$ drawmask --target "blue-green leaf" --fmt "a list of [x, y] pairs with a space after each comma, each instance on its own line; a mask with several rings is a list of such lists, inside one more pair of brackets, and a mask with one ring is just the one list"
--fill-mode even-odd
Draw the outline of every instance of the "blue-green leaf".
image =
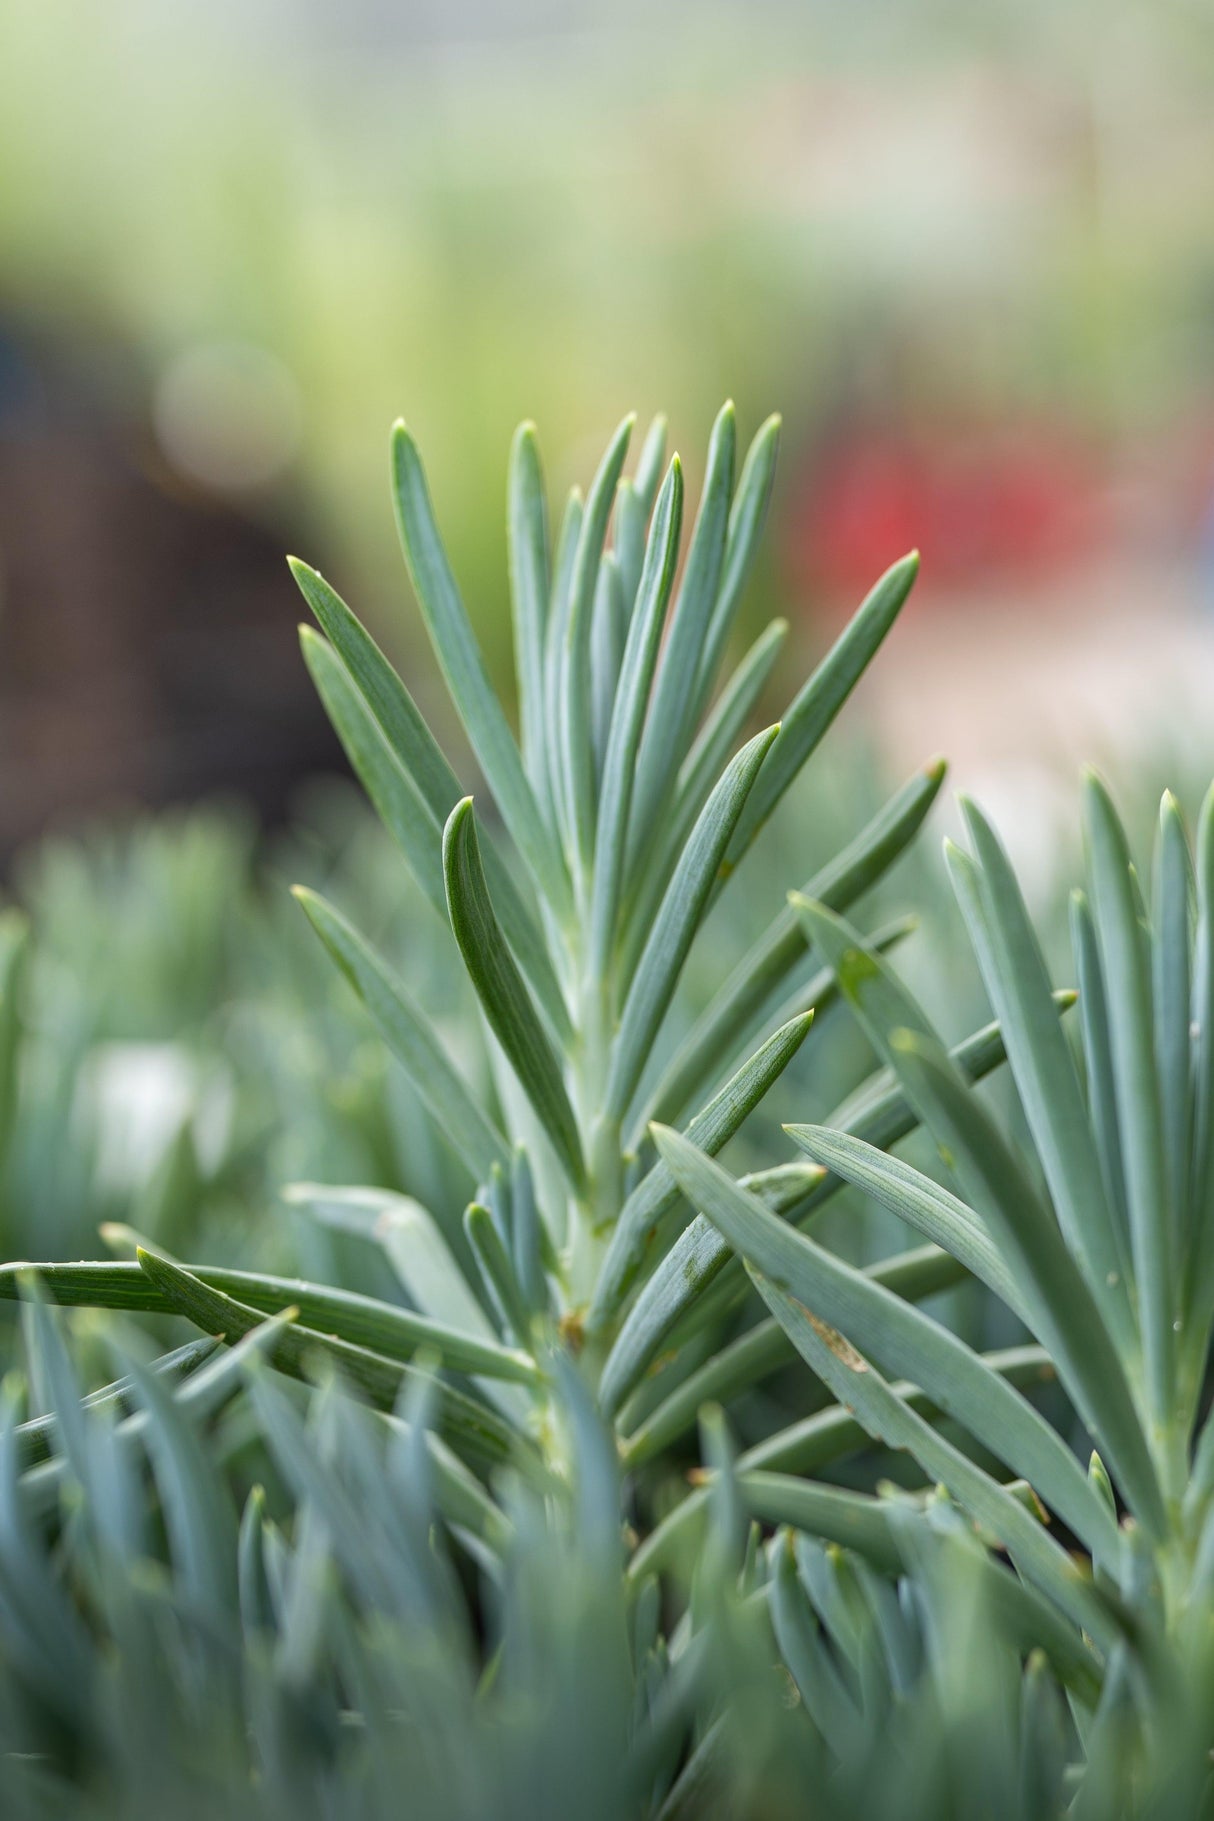
[[787, 637], [787, 622], [778, 619], [768, 626], [747, 653], [703, 725], [681, 769], [673, 802], [663, 820], [663, 841], [651, 843], [648, 851], [639, 855], [628, 880], [621, 964], [622, 977], [629, 978], [672, 872], [694, 823], [737, 743], [764, 688]]
[[453, 810], [444, 833], [443, 856], [451, 925], [464, 961], [493, 1032], [552, 1143], [557, 1156], [576, 1191], [584, 1184], [584, 1173], [580, 1137], [559, 1064], [502, 933], [489, 896], [469, 797]]
[[1023, 1319], [1027, 1319], [1018, 1289], [997, 1248], [971, 1209], [950, 1192], [909, 1165], [849, 1133], [824, 1126], [788, 1124], [783, 1129], [810, 1158], [876, 1200], [931, 1241], [949, 1251]]
[[638, 460], [633, 488], [646, 516], [652, 511], [662, 474], [665, 457], [668, 424], [665, 414], [658, 414], [652, 421], [645, 437]]
[[[622, 1451], [627, 1465], [639, 1465], [663, 1451], [694, 1425], [696, 1411], [705, 1400], [728, 1402], [797, 1358], [793, 1344], [773, 1317], [754, 1324], [691, 1372], [628, 1436]], [[958, 1261], [935, 1246], [925, 1246], [887, 1258], [865, 1268], [866, 1275], [909, 1302], [921, 1301], [963, 1281], [966, 1275]], [[757, 1444], [746, 1458], [755, 1466], [783, 1466], [806, 1472], [836, 1456], [828, 1454], [818, 1463], [816, 1442], [807, 1435], [804, 1459], [796, 1439], [802, 1425], [787, 1433], [790, 1452], [766, 1454], [766, 1443]], [[1048, 1359], [1042, 1348], [1014, 1349], [988, 1357], [993, 1370], [1005, 1372], [1018, 1384], [1023, 1371], [1034, 1384], [1043, 1374], [1032, 1372], [1025, 1362], [1030, 1354], [1037, 1361]], [[731, 1261], [722, 1272], [736, 1266], [744, 1284], [749, 1285], [741, 1266], [712, 1224], [699, 1215], [679, 1239], [670, 1256], [683, 1253], [684, 1244], [710, 1231], [721, 1253]], [[839, 1452], [847, 1452], [847, 1433], [838, 1436]], [[1049, 1362], [1048, 1378], [1057, 1376]], [[776, 1450], [776, 1438], [768, 1438]]]
[[735, 831], [729, 847], [728, 865], [735, 868], [757, 832], [816, 748], [893, 625], [912, 588], [920, 564], [917, 551], [892, 566], [876, 584], [842, 634], [792, 702], [781, 721], [780, 735], [762, 782]]
[[506, 1248], [488, 1209], [475, 1201], [468, 1206], [464, 1218], [465, 1231], [504, 1332], [521, 1346], [527, 1345], [530, 1329], [530, 1315]]
[[[59, 1419], [53, 1412], [22, 1422], [14, 1431], [20, 1468], [25, 1471], [50, 1457]], [[213, 1338], [203, 1336], [154, 1359], [149, 1368], [173, 1384], [185, 1379], [212, 1356], [217, 1344]], [[131, 1405], [133, 1386], [129, 1377], [122, 1377], [82, 1397], [80, 1401], [84, 1411], [116, 1409], [121, 1413]]]
[[1189, 1187], [1189, 1219], [1193, 1235], [1189, 1259], [1186, 1352], [1197, 1377], [1201, 1376], [1214, 1318], [1214, 784], [1204, 798], [1198, 826], [1196, 875], [1197, 915], [1193, 993], [1193, 1127], [1192, 1166]]
[[1193, 867], [1183, 817], [1175, 797], [1168, 791], [1161, 802], [1153, 887], [1152, 975], [1155, 1041], [1164, 1135], [1164, 1158], [1174, 1230], [1172, 1240], [1178, 1251], [1187, 1238], [1192, 1086], [1190, 1068], [1192, 1004], [1190, 969], [1192, 942]]
[[771, 493], [781, 426], [780, 416], [772, 415], [764, 422], [752, 442], [745, 460], [730, 513], [724, 564], [715, 605], [699, 660], [694, 683], [697, 719], [709, 700], [741, 602], [761, 537]]
[[289, 561], [290, 571], [328, 640], [341, 657], [380, 726], [389, 745], [440, 824], [462, 792], [457, 778], [403, 682], [377, 645], [340, 596], [317, 571], [293, 557]]
[[188, 1406], [174, 1397], [156, 1375], [129, 1356], [122, 1361], [146, 1416], [145, 1442], [155, 1471], [175, 1564], [199, 1609], [217, 1616], [236, 1603], [234, 1567], [238, 1529], [228, 1487], [208, 1457]]
[[1004, 1032], [1009, 1061], [1061, 1229], [1123, 1354], [1137, 1351], [1137, 1341], [1111, 1212], [1074, 1061], [1054, 1008], [1045, 964], [1012, 868], [990, 825], [971, 802], [960, 800], [976, 855], [973, 862], [948, 843], [946, 853], [956, 895], [965, 918], [989, 998]]
[[[959, 1422], [1014, 1471], [1029, 1479], [1041, 1496], [1089, 1546], [1112, 1547], [1115, 1530], [1073, 1453], [1039, 1413], [955, 1334], [782, 1221], [679, 1134], [658, 1127], [656, 1143], [689, 1199], [720, 1231], [733, 1249], [784, 1295], [802, 1305], [812, 1321], [840, 1331], [870, 1360], [921, 1387], [941, 1410]], [[784, 1323], [781, 1309], [772, 1304], [772, 1313]]]
[[736, 420], [732, 402], [727, 402], [716, 419], [710, 440], [703, 493], [683, 575], [655, 683], [652, 702], [636, 761], [636, 775], [628, 833], [629, 858], [647, 849], [656, 819], [663, 807], [689, 743], [695, 719], [696, 699], [689, 683], [704, 645], [717, 597], [725, 554], [736, 445]]
[[553, 826], [558, 831], [571, 825], [572, 812], [568, 800], [568, 779], [560, 744], [560, 700], [564, 639], [570, 608], [573, 573], [584, 517], [584, 503], [580, 490], [575, 486], [568, 495], [557, 540], [545, 639], [544, 662], [545, 745], [547, 756], [547, 796]]
[[[679, 1189], [670, 1171], [659, 1160], [631, 1192], [620, 1214], [600, 1270], [587, 1324], [593, 1330], [610, 1320], [635, 1280], [653, 1234], [679, 1200]], [[812, 1010], [789, 1021], [769, 1037], [696, 1115], [687, 1127], [687, 1138], [700, 1149], [712, 1155], [724, 1146], [782, 1073], [805, 1040], [813, 1020]]]
[[353, 986], [440, 1129], [445, 1133], [457, 1156], [465, 1158], [476, 1180], [486, 1180], [494, 1162], [506, 1162], [510, 1147], [446, 1056], [425, 1013], [416, 1005], [402, 983], [343, 916], [316, 893], [298, 886], [294, 893], [329, 952]]
[[621, 889], [624, 854], [637, 746], [645, 715], [662, 628], [677, 567], [683, 496], [682, 469], [676, 454], [664, 482], [654, 514], [635, 609], [631, 620], [614, 705], [603, 770], [595, 853], [591, 911], [591, 965], [600, 976], [606, 972]]
[[973, 1207], [980, 1213], [1022, 1286], [1034, 1330], [1056, 1359], [1064, 1385], [1141, 1522], [1155, 1535], [1163, 1535], [1166, 1525], [1158, 1481], [1120, 1356], [1049, 1212], [1039, 1200], [984, 1106], [957, 1078], [935, 1041], [904, 1031], [893, 1038], [908, 1090], [923, 1106], [925, 1120], [950, 1159]]
[[1123, 1162], [1117, 1114], [1105, 989], [1098, 945], [1087, 896], [1077, 889], [1070, 898], [1069, 921], [1079, 992], [1079, 1010], [1089, 1111], [1117, 1246], [1120, 1274], [1130, 1283], [1133, 1279], [1133, 1264], [1130, 1252]]
[[810, 1366], [842, 1402], [852, 1408], [874, 1438], [912, 1453], [928, 1475], [944, 1484], [971, 1515], [1003, 1545], [1023, 1578], [1035, 1584], [1103, 1648], [1110, 1648], [1120, 1635], [1115, 1621], [1065, 1551], [1005, 1487], [976, 1465], [894, 1393], [881, 1375], [836, 1331], [814, 1317], [797, 1301], [757, 1271], [752, 1274], [760, 1293]]
[[667, 890], [629, 988], [612, 1054], [604, 1100], [606, 1116], [621, 1119], [637, 1086], [644, 1063], [669, 1006], [685, 960], [707, 904], [718, 869], [760, 770], [779, 733], [778, 725], [762, 732], [745, 745], [728, 767], [696, 823]]
[[1084, 779], [1085, 830], [1094, 919], [1108, 994], [1108, 1011], [1115, 1092], [1122, 1145], [1147, 1394], [1157, 1420], [1163, 1421], [1170, 1410], [1175, 1367], [1173, 1321], [1179, 1311], [1158, 1076], [1156, 1072], [1148, 942], [1125, 835], [1106, 790], [1092, 772]]
[[634, 483], [626, 478], [620, 482], [617, 492], [613, 526], [613, 552], [618, 568], [626, 616], [630, 619], [635, 607], [645, 551], [648, 510], [638, 495]]
[[605, 551], [600, 566], [594, 607], [590, 654], [591, 684], [591, 724], [596, 790], [601, 782], [617, 687], [626, 644], [629, 617], [619, 563], [611, 551]]
[[862, 1740], [861, 1719], [853, 1698], [837, 1668], [831, 1651], [823, 1646], [819, 1624], [797, 1574], [793, 1533], [785, 1528], [777, 1533], [773, 1546], [774, 1571], [770, 1593], [773, 1629], [778, 1647], [809, 1714], [822, 1737], [843, 1760], [850, 1761]]
[[542, 468], [534, 423], [521, 423], [512, 442], [509, 471], [507, 519], [511, 597], [520, 730], [524, 767], [533, 789], [543, 798], [547, 789], [547, 760], [545, 743], [544, 654], [550, 587], [547, 509]]
[[1158, 1483], [1122, 1363], [1089, 1290], [1051, 1214], [1035, 1192], [989, 1113], [948, 1057], [920, 1009], [882, 961], [841, 918], [803, 900], [798, 907], [817, 946], [830, 961], [871, 1042], [899, 1078], [910, 1102], [943, 1150], [970, 1203], [1000, 1249], [1034, 1331], [1054, 1355], [1069, 1392], [1143, 1522], [1160, 1535], [1166, 1527]]
[[[281, 1326], [269, 1345], [267, 1356], [280, 1371], [307, 1381], [310, 1361], [320, 1355], [326, 1356], [349, 1383], [380, 1409], [392, 1409], [414, 1369], [360, 1346], [288, 1322]], [[200, 1277], [140, 1248], [138, 1266], [173, 1307], [205, 1332], [220, 1333], [229, 1344], [259, 1327], [264, 1319], [260, 1312], [206, 1285]], [[439, 1393], [439, 1430], [458, 1454], [488, 1468], [518, 1457], [516, 1432], [485, 1406], [445, 1383]]]
[[[487, 1337], [481, 1339], [411, 1310], [359, 1293], [270, 1274], [200, 1265], [192, 1273], [203, 1285], [267, 1317], [295, 1307], [302, 1327], [318, 1330], [396, 1360], [410, 1360], [417, 1351], [428, 1351], [453, 1371], [536, 1384], [541, 1376], [535, 1362], [524, 1354], [505, 1349]], [[90, 1263], [15, 1265], [0, 1268], [0, 1298], [13, 1300], [19, 1293], [22, 1273], [35, 1271], [47, 1296], [62, 1305], [164, 1313], [176, 1311], [178, 1305], [131, 1260]], [[302, 1187], [300, 1197], [339, 1193]]]
[[568, 614], [562, 632], [561, 684], [557, 706], [556, 737], [567, 784], [564, 802], [572, 817], [565, 829], [566, 852], [584, 868], [589, 866], [593, 849], [595, 812], [590, 653], [596, 585], [610, 514], [635, 419], [634, 413], [619, 426], [600, 464], [586, 502], [571, 577]]
[[392, 751], [373, 714], [346, 667], [331, 645], [308, 627], [300, 627], [301, 648], [313, 682], [350, 763], [384, 825], [396, 841], [418, 883], [444, 922], [446, 911], [441, 865], [441, 827], [413, 780]]
[[430, 639], [455, 705], [507, 827], [536, 884], [559, 916], [569, 907], [569, 883], [562, 856], [525, 775], [519, 751], [489, 677], [441, 541], [417, 448], [404, 423], [396, 424], [392, 438], [394, 497], [402, 546]]
[[[464, 792], [402, 681], [348, 607], [318, 573], [292, 558], [291, 571], [326, 635], [375, 720], [415, 799], [406, 803], [399, 783], [377, 769], [375, 787], [364, 777], [369, 793], [397, 839], [410, 844], [407, 851], [412, 869], [433, 900], [433, 881], [441, 878], [441, 843], [443, 824]], [[553, 1031], [562, 1041], [571, 1034], [568, 1013], [535, 919], [492, 843], [488, 845], [484, 860], [508, 940], [534, 988]], [[428, 836], [417, 820], [419, 804], [428, 810], [432, 826]], [[362, 777], [361, 765], [351, 752], [351, 761]], [[364, 759], [374, 755], [362, 742]], [[358, 730], [348, 724], [346, 731], [354, 736]]]
[[[789, 904], [784, 906], [764, 933], [736, 965], [683, 1040], [650, 1098], [649, 1117], [667, 1122], [698, 1091], [746, 1035], [792, 969], [811, 947], [803, 925]], [[945, 773], [945, 763], [938, 759], [907, 782], [848, 846], [805, 885], [803, 895], [843, 911], [888, 870], [913, 839], [938, 795]]]
[[680, 768], [670, 824], [673, 831], [690, 827], [765, 690], [787, 640], [789, 625], [786, 619], [778, 618], [768, 624], [743, 655], [705, 719]]
[[[713, 1226], [698, 1214], [645, 1282], [625, 1320], [605, 1361], [599, 1383], [599, 1401], [606, 1414], [613, 1416], [632, 1391], [665, 1339], [684, 1314], [694, 1307], [729, 1257], [729, 1249]], [[821, 1172], [809, 1166], [787, 1165], [743, 1179], [746, 1187], [778, 1216], [786, 1218], [821, 1178]]]

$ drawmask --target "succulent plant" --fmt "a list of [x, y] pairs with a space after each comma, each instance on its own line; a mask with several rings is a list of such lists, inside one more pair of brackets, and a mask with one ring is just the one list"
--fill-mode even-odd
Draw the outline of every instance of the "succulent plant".
[[[1021, 1586], [1045, 1597], [1070, 1629], [1072, 1647], [1100, 1665], [1102, 1696], [1091, 1738], [1154, 1738], [1179, 1727], [1188, 1756], [1176, 1773], [1196, 1793], [1207, 1778], [1214, 1646], [1214, 1426], [1210, 1423], [1209, 1374], [1214, 1318], [1214, 1065], [1214, 790], [1203, 803], [1195, 864], [1177, 803], [1163, 798], [1148, 909], [1115, 807], [1094, 773], [1084, 781], [1088, 890], [1072, 897], [1072, 938], [1080, 992], [1081, 1056], [1068, 1045], [1017, 879], [991, 826], [973, 804], [963, 804], [972, 852], [947, 844], [947, 862], [993, 1008], [997, 1011], [1030, 1142], [1025, 1157], [954, 1065], [931, 1024], [886, 963], [843, 918], [820, 904], [793, 900], [815, 949], [832, 967], [846, 999], [935, 1141], [961, 1196], [851, 1134], [814, 1125], [787, 1128], [803, 1153], [869, 1194], [980, 1278], [1045, 1352], [1091, 1458], [1085, 1467], [1074, 1436], [1058, 1429], [947, 1327], [883, 1291], [783, 1222], [678, 1134], [658, 1133], [659, 1148], [704, 1224], [695, 1242], [738, 1253], [782, 1332], [870, 1435], [907, 1452], [1007, 1554]], [[888, 1378], [907, 1381], [961, 1432], [949, 1438]], [[749, 1502], [756, 1514], [784, 1517], [781, 1489], [760, 1482]], [[1029, 1506], [990, 1469], [995, 1462], [1033, 1489]], [[1105, 1812], [1089, 1791], [1083, 1812]], [[693, 1228], [674, 1250], [691, 1254]]]
[[[568, 1350], [628, 1449], [634, 1393], [654, 1350], [635, 1346], [637, 1295], [690, 1216], [670, 1169], [653, 1151], [651, 1121], [676, 1121], [705, 1153], [720, 1152], [787, 1067], [834, 989], [791, 910], [780, 904], [761, 939], [719, 976], [719, 989], [688, 1029], [671, 1016], [687, 954], [760, 830], [820, 742], [905, 602], [918, 565], [913, 555], [889, 570], [774, 727], [742, 738], [788, 633], [776, 621], [718, 683], [772, 489], [779, 420], [759, 429], [735, 484], [736, 414], [727, 404], [713, 426], [702, 499], [680, 574], [684, 479], [677, 455], [663, 471], [665, 424], [654, 423], [632, 478], [623, 476], [632, 419], [617, 429], [586, 497], [572, 493], [553, 549], [534, 428], [520, 428], [511, 452], [508, 517], [519, 718], [518, 738], [490, 682], [440, 538], [418, 453], [403, 424], [392, 435], [394, 495], [405, 558], [436, 658], [490, 794], [493, 821], [479, 815], [398, 674], [328, 582], [300, 561], [291, 567], [321, 630], [302, 632], [305, 659], [350, 759], [428, 902], [450, 930], [452, 964], [466, 971], [484, 1016], [486, 1063], [455, 1058], [413, 992], [359, 931], [317, 892], [298, 891], [304, 909], [465, 1171], [466, 1205], [432, 1210], [400, 1196], [303, 1184], [293, 1198], [319, 1217], [378, 1237], [400, 1275], [409, 1307], [355, 1302], [344, 1292], [204, 1268], [187, 1273], [166, 1257], [44, 1270], [46, 1289], [59, 1299], [177, 1310], [229, 1337], [295, 1302], [301, 1318], [277, 1343], [280, 1360], [324, 1343], [368, 1397], [391, 1406], [419, 1347], [440, 1359], [439, 1427], [483, 1469], [512, 1455], [552, 1469], [549, 1352]], [[938, 762], [914, 777], [805, 889], [843, 911], [881, 876], [916, 834], [943, 780]], [[749, 1185], [786, 1218], [819, 1203], [827, 1187], [820, 1167], [792, 1162], [758, 1174]], [[710, 1369], [734, 1321], [730, 1296], [702, 1300], [680, 1353]], [[950, 1259], [920, 1251], [880, 1267], [881, 1278], [920, 1296], [960, 1275]], [[651, 1456], [668, 1415], [652, 1411], [632, 1459]], [[906, 1119], [883, 1100], [861, 1125], [871, 1136]], [[983, 1068], [998, 1058], [989, 1033], [970, 1047]], [[904, 931], [896, 925], [874, 938], [882, 948]]]
[[[906, 924], [860, 934], [845, 918], [913, 840], [941, 787], [943, 765], [927, 765], [786, 902], [695, 1011], [679, 1000], [687, 960], [759, 833], [817, 748], [908, 597], [916, 558], [889, 569], [774, 727], [744, 738], [786, 639], [779, 621], [719, 680], [766, 512], [779, 426], [764, 424], [735, 479], [735, 413], [726, 405], [712, 431], [702, 501], [680, 566], [684, 479], [658, 421], [625, 479], [631, 419], [616, 432], [586, 497], [572, 494], [553, 545], [534, 430], [516, 434], [507, 499], [519, 733], [491, 685], [441, 541], [416, 446], [402, 425], [392, 434], [394, 501], [415, 597], [486, 790], [470, 797], [384, 652], [319, 573], [292, 565], [321, 631], [302, 634], [306, 662], [350, 760], [438, 922], [450, 966], [475, 992], [483, 1028], [455, 1040], [361, 930], [315, 891], [298, 893], [305, 912], [443, 1138], [458, 1199], [435, 1207], [375, 1186], [295, 1185], [304, 1215], [376, 1248], [400, 1285], [394, 1296], [176, 1258], [131, 1233], [132, 1258], [0, 1268], [0, 1293], [25, 1300], [29, 1387], [12, 1377], [0, 1429], [0, 1729], [14, 1813], [367, 1815], [840, 1816], [1197, 1814], [1209, 1799], [1214, 1460], [1205, 1386], [1214, 1303], [1213, 806], [1206, 802], [1195, 873], [1178, 811], [1165, 802], [1149, 919], [1108, 793], [1088, 783], [1090, 893], [1073, 910], [1080, 1013], [1065, 1022], [1013, 873], [988, 823], [967, 805], [973, 853], [947, 856], [996, 1021], [947, 1049], [886, 959]], [[879, 1066], [823, 1123], [787, 1127], [795, 1153], [736, 1179], [725, 1150], [841, 997], [854, 1009]], [[896, 1215], [915, 1242], [865, 1267], [849, 1263], [811, 1230], [845, 1186]], [[85, 1398], [52, 1303], [124, 1311], [112, 1343], [119, 1377]], [[1011, 1345], [980, 1352], [923, 1303], [957, 1284], [980, 1285], [1005, 1309]], [[136, 1312], [186, 1316], [204, 1337], [155, 1359], [131, 1324]], [[975, 1085], [1008, 1058], [1030, 1143], [1014, 1139]], [[794, 1421], [777, 1399], [745, 1448], [733, 1440], [737, 1411], [792, 1366]], [[960, 1195], [890, 1152], [922, 1126]]]

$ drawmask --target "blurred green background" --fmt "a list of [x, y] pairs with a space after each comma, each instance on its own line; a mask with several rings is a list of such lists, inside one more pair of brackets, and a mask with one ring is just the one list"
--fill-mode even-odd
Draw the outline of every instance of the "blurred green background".
[[555, 489], [582, 478], [623, 409], [668, 410], [694, 484], [713, 409], [733, 394], [745, 425], [780, 407], [787, 433], [767, 586], [797, 608], [834, 612], [911, 537], [925, 549], [924, 607], [1014, 581], [1023, 595], [1118, 544], [1137, 562], [1198, 558], [1214, 480], [1214, 43], [1199, 5], [988, 4], [633, 5], [477, 4], [201, 4], [114, 0], [103, 9], [50, 1], [6, 7], [0, 30], [0, 303], [10, 335], [45, 361], [67, 361], [155, 483], [219, 497], [323, 557], [398, 642], [404, 589], [385, 500], [385, 429], [401, 413], [418, 433], [467, 595], [493, 656], [506, 654], [501, 476], [511, 428], [524, 415], [538, 419]]
[[[794, 622], [777, 709], [880, 569], [914, 543], [925, 553], [915, 600], [842, 722], [834, 759], [766, 842], [740, 923], [756, 927], [906, 771], [939, 749], [994, 811], [1052, 933], [1074, 868], [1074, 762], [1092, 755], [1129, 789], [1139, 829], [1168, 778], [1192, 805], [1214, 757], [1214, 47], [1206, 8], [1179, 0], [1142, 4], [756, 4], [439, 4], [9, 0], [0, 18], [0, 855], [33, 939], [7, 927], [0, 1091], [5, 1252], [93, 1251], [98, 1221], [124, 1219], [188, 1250], [200, 1234], [229, 1256], [285, 1255], [341, 1277], [366, 1265], [319, 1255], [340, 1240], [260, 1218], [291, 1175], [372, 1181], [439, 1196], [451, 1170], [285, 896], [290, 877], [322, 880], [371, 932], [412, 957], [445, 941], [357, 804], [298, 660], [287, 547], [321, 566], [390, 647], [428, 713], [451, 735], [396, 549], [387, 485], [387, 428], [400, 413], [418, 434], [455, 567], [497, 679], [509, 689], [504, 513], [505, 452], [519, 418], [537, 419], [554, 498], [588, 474], [622, 412], [667, 410], [696, 495], [711, 416], [732, 395], [745, 432], [776, 408], [786, 423], [770, 536], [741, 633], [775, 610]], [[906, 966], [954, 1034], [982, 1017], [933, 861], [946, 809], [878, 909], [926, 907]], [[821, 1113], [837, 1098], [807, 1064], [791, 1085]]]

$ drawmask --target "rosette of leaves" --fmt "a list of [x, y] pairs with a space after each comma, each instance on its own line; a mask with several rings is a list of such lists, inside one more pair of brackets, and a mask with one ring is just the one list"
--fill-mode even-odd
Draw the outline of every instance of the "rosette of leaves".
[[[1214, 1271], [1214, 789], [1202, 808], [1194, 858], [1176, 801], [1164, 796], [1149, 890], [1143, 890], [1109, 792], [1093, 774], [1084, 782], [1088, 889], [1073, 895], [1071, 929], [1080, 996], [1078, 1048], [1059, 1024], [1043, 958], [1010, 863], [987, 820], [965, 802], [970, 851], [947, 844], [946, 860], [993, 1008], [997, 1010], [1029, 1140], [1027, 1156], [957, 1068], [926, 1017], [883, 958], [835, 910], [799, 897], [792, 906], [879, 1054], [934, 1140], [957, 1194], [852, 1133], [815, 1126], [787, 1127], [803, 1154], [868, 1194], [965, 1265], [1018, 1319], [1065, 1391], [1074, 1422], [1062, 1431], [954, 1333], [827, 1253], [676, 1132], [657, 1132], [658, 1149], [701, 1216], [676, 1245], [671, 1262], [732, 1251], [742, 1259], [779, 1329], [840, 1401], [832, 1416], [911, 1456], [1008, 1558], [1019, 1590], [1045, 1602], [1100, 1679], [1099, 1703], [1079, 1693], [1080, 1726], [1093, 1776], [1077, 1813], [1117, 1812], [1106, 1762], [1187, 1717], [1185, 1774], [1194, 1790], [1206, 1777], [1214, 1664], [1214, 1432], [1209, 1391]], [[824, 1531], [804, 1482], [773, 1472], [759, 1449], [739, 1474], [740, 1495], [755, 1514]], [[854, 1524], [873, 1526], [866, 1546], [890, 1551], [882, 1500], [861, 1501]], [[694, 1498], [648, 1541], [643, 1554], [659, 1558], [672, 1532], [694, 1519]], [[1131, 1814], [1144, 1793], [1131, 1782], [1118, 1799]]]

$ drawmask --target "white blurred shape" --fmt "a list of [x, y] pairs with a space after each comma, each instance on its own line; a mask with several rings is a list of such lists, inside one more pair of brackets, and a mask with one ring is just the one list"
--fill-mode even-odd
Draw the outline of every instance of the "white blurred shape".
[[229, 1143], [234, 1109], [233, 1082], [210, 1065], [205, 1068], [184, 1047], [171, 1043], [111, 1042], [96, 1047], [81, 1072], [75, 1109], [76, 1122], [95, 1137], [97, 1179], [105, 1190], [133, 1193], [147, 1182], [184, 1126], [189, 1125], [200, 1167], [208, 1174], [220, 1164]]
[[297, 384], [284, 363], [266, 350], [244, 342], [218, 341], [195, 345], [175, 357], [164, 370], [153, 395], [153, 419], [157, 437], [167, 461], [184, 476], [209, 488], [234, 492], [263, 485], [276, 477], [289, 463], [299, 445], [303, 414]]

